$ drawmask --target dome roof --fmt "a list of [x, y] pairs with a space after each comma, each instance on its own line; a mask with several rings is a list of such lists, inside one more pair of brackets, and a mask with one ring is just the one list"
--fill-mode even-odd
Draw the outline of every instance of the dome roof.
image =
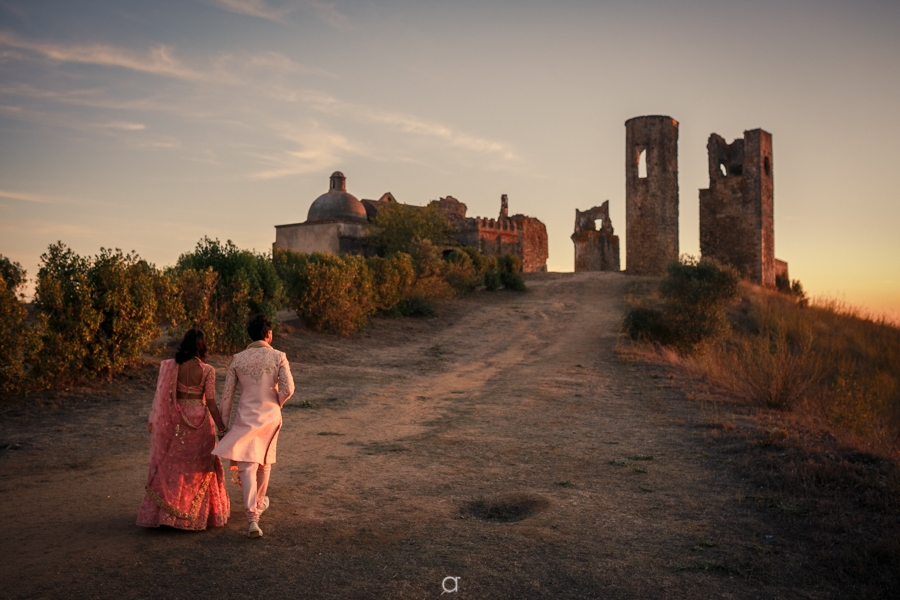
[[341, 172], [337, 171], [330, 177], [330, 188], [328, 192], [318, 197], [311, 205], [308, 213], [307, 222], [334, 220], [362, 222], [368, 222], [366, 210], [363, 204], [354, 196], [346, 191], [346, 179]]

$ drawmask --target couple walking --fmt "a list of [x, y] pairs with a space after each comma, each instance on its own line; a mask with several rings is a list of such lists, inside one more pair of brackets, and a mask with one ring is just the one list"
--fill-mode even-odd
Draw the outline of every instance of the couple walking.
[[[248, 537], [262, 537], [259, 517], [269, 506], [267, 491], [271, 469], [276, 457], [277, 437], [282, 424], [281, 407], [294, 391], [294, 385], [286, 355], [270, 346], [272, 339], [271, 323], [263, 314], [249, 321], [247, 331], [253, 342], [243, 351], [235, 355], [227, 372], [220, 413], [215, 402], [215, 368], [203, 362], [207, 353], [205, 334], [199, 329], [191, 329], [185, 335], [174, 358], [162, 362], [148, 426], [151, 436], [150, 462], [145, 497], [139, 511], [137, 525], [147, 527], [167, 526], [191, 531], [224, 526], [230, 514], [230, 505], [224, 484], [224, 472], [221, 459], [230, 459], [232, 470], [237, 471], [249, 526]], [[229, 430], [235, 392], [239, 383], [242, 391], [232, 426]]]

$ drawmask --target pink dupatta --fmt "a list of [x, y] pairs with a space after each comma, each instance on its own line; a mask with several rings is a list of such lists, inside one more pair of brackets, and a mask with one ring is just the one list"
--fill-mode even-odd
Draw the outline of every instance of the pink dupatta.
[[[229, 500], [224, 488], [224, 474], [220, 459], [210, 454], [216, 444], [215, 427], [205, 405], [183, 406], [176, 399], [178, 365], [174, 359], [162, 361], [149, 421], [152, 429], [146, 494], [138, 516], [138, 525], [149, 527], [165, 525], [183, 529], [204, 529], [207, 525], [224, 526], [230, 512]], [[204, 379], [214, 375], [214, 369], [205, 365]]]

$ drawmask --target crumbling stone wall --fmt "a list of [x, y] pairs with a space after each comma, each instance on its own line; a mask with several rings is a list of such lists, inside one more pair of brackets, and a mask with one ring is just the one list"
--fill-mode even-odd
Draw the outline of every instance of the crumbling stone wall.
[[519, 214], [508, 217], [508, 198], [504, 193], [501, 197], [501, 206], [498, 218], [466, 217], [466, 205], [449, 196], [433, 202], [447, 215], [449, 222], [458, 229], [454, 237], [460, 244], [474, 247], [486, 255], [500, 257], [510, 253], [522, 258], [522, 272], [547, 272], [546, 262], [548, 258], [548, 239], [545, 225], [536, 218]]
[[[670, 117], [655, 115], [636, 117], [626, 121], [626, 271], [630, 274], [655, 275], [663, 274], [669, 263], [678, 259], [679, 253], [678, 227], [679, 203], [677, 148], [678, 132], [678, 122]], [[647, 173], [641, 174], [639, 166], [643, 158]]]
[[744, 131], [744, 137], [729, 144], [720, 136], [714, 133], [710, 135], [708, 143], [709, 189], [700, 190], [700, 247], [702, 256], [712, 258], [735, 267], [745, 279], [757, 284], [775, 288], [775, 276], [780, 267], [776, 261], [774, 251], [772, 135], [761, 129]]
[[[599, 207], [594, 207], [586, 211], [576, 210], [575, 230], [571, 237], [575, 247], [575, 271], [620, 271], [619, 237], [614, 234], [612, 225], [609, 215], [609, 201], [607, 200]], [[601, 222], [600, 230], [596, 228], [597, 220]]]
[[548, 238], [545, 224], [538, 219], [533, 217], [517, 214], [510, 218], [516, 225], [519, 232], [518, 237], [518, 249], [516, 254], [522, 258], [522, 272], [546, 272], [548, 256]]
[[445, 198], [440, 198], [439, 200], [433, 201], [429, 204], [436, 205], [445, 214], [450, 225], [458, 229], [463, 229], [466, 224], [467, 205], [463, 203], [451, 196]]

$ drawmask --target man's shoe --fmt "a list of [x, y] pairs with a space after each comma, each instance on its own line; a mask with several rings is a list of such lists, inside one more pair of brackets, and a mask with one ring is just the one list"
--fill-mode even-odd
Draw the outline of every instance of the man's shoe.
[[248, 537], [253, 538], [258, 538], [263, 536], [263, 533], [257, 522], [251, 522], [249, 526]]
[[270, 503], [268, 496], [264, 496], [263, 503], [261, 507], [257, 506], [257, 516], [261, 516], [265, 510], [269, 507]]

